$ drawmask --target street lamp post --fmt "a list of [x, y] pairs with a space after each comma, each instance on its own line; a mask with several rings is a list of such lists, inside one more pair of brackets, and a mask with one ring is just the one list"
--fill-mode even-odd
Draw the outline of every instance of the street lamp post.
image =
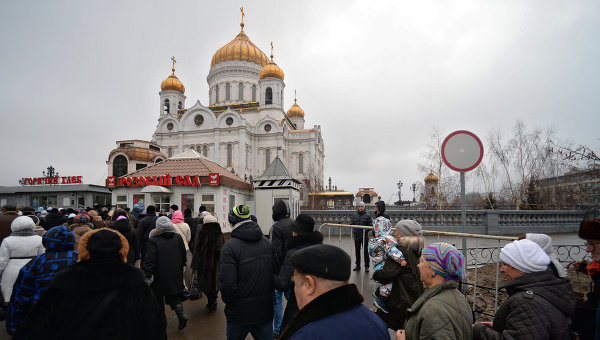
[[400, 204], [402, 203], [401, 196], [401, 189], [403, 185], [403, 184], [400, 180], [397, 184], [398, 190], [399, 188], [398, 194], [399, 198], [399, 202]]
[[413, 202], [417, 201], [416, 200], [416, 188], [417, 184], [415, 183], [414, 182], [411, 186], [411, 188], [413, 192]]

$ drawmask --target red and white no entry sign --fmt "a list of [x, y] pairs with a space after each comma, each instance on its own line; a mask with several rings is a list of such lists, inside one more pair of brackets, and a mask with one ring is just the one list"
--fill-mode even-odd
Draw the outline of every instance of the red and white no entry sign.
[[462, 130], [454, 132], [447, 136], [443, 142], [441, 149], [441, 153], [445, 164], [452, 169], [459, 172], [467, 172], [477, 167], [483, 158], [484, 150], [483, 145], [479, 138], [474, 134], [468, 131]]

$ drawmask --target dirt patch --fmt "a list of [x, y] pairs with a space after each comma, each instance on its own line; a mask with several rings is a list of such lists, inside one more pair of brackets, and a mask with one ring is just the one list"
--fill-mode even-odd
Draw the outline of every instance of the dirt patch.
[[[476, 319], [482, 321], [492, 321], [495, 313], [495, 304], [496, 294], [495, 290], [496, 284], [496, 275], [498, 267], [496, 263], [492, 263], [481, 266], [477, 270], [477, 279], [475, 282], [475, 269], [468, 269], [468, 283], [476, 282], [477, 287], [467, 284], [465, 288], [467, 301], [473, 309], [473, 296], [476, 295], [474, 311]], [[576, 296], [583, 296], [589, 291], [591, 280], [589, 276], [580, 273], [575, 270], [572, 265], [567, 268], [570, 281]], [[497, 309], [506, 300], [507, 296], [506, 291], [502, 289], [498, 291], [497, 304]], [[498, 274], [498, 286], [501, 287], [508, 282], [503, 272]]]

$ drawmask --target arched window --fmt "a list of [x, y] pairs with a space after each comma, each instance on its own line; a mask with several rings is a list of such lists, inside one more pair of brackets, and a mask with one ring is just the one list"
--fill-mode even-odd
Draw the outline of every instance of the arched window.
[[227, 144], [227, 161], [226, 165], [227, 167], [231, 167], [232, 165], [232, 146], [231, 144]]
[[208, 151], [207, 145], [204, 145], [202, 148], [202, 153], [206, 158], [207, 156], [207, 149]]
[[298, 171], [301, 175], [303, 172], [303, 155], [301, 152], [298, 157], [298, 163], [299, 171]]
[[163, 111], [165, 114], [169, 114], [170, 112], [170, 104], [169, 99], [165, 99], [164, 102], [163, 107]]
[[126, 157], [122, 155], [118, 155], [113, 161], [113, 176], [118, 177], [122, 176], [126, 174], [127, 174], [128, 166], [128, 161]]
[[226, 96], [225, 100], [230, 100], [231, 85], [228, 83], [226, 83]]
[[270, 149], [266, 149], [265, 152], [265, 160], [266, 162], [265, 169], [267, 169], [271, 162], [270, 159], [271, 158], [270, 155]]
[[168, 157], [172, 157], [173, 153], [173, 149], [172, 148], [168, 148]]
[[219, 88], [218, 84], [215, 88], [215, 103], [218, 103], [219, 101]]
[[238, 99], [239, 101], [243, 101], [243, 92], [244, 88], [243, 83], [240, 82], [239, 84], [239, 88]]
[[272, 104], [273, 100], [273, 92], [271, 88], [269, 86], [266, 90], [265, 95], [265, 104]]
[[252, 102], [256, 102], [256, 85], [252, 85]]
[[195, 148], [192, 144], [190, 147], [190, 150], [195, 150]]
[[161, 158], [157, 158], [155, 161], [155, 163], [159, 163], [163, 161], [163, 159]]
[[178, 111], [181, 110], [183, 110], [183, 105], [181, 101], [179, 101], [178, 104]]
[[371, 203], [371, 195], [369, 194], [363, 194], [362, 199], [363, 202], [367, 204], [370, 203]]

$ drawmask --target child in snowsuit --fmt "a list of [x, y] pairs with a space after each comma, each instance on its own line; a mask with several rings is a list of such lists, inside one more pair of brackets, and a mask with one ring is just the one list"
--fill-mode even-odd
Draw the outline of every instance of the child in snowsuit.
[[[375, 238], [370, 240], [368, 246], [373, 265], [375, 271], [381, 270], [383, 268], [385, 260], [389, 258], [403, 266], [407, 264], [401, 251], [396, 247], [397, 243], [396, 239], [390, 235], [392, 228], [390, 220], [383, 216], [378, 216], [373, 222], [374, 232]], [[388, 283], [386, 284], [380, 284], [376, 289], [373, 295], [375, 299], [374, 305], [386, 313], [390, 312], [387, 306], [387, 300], [390, 295], [392, 287], [392, 283]]]

